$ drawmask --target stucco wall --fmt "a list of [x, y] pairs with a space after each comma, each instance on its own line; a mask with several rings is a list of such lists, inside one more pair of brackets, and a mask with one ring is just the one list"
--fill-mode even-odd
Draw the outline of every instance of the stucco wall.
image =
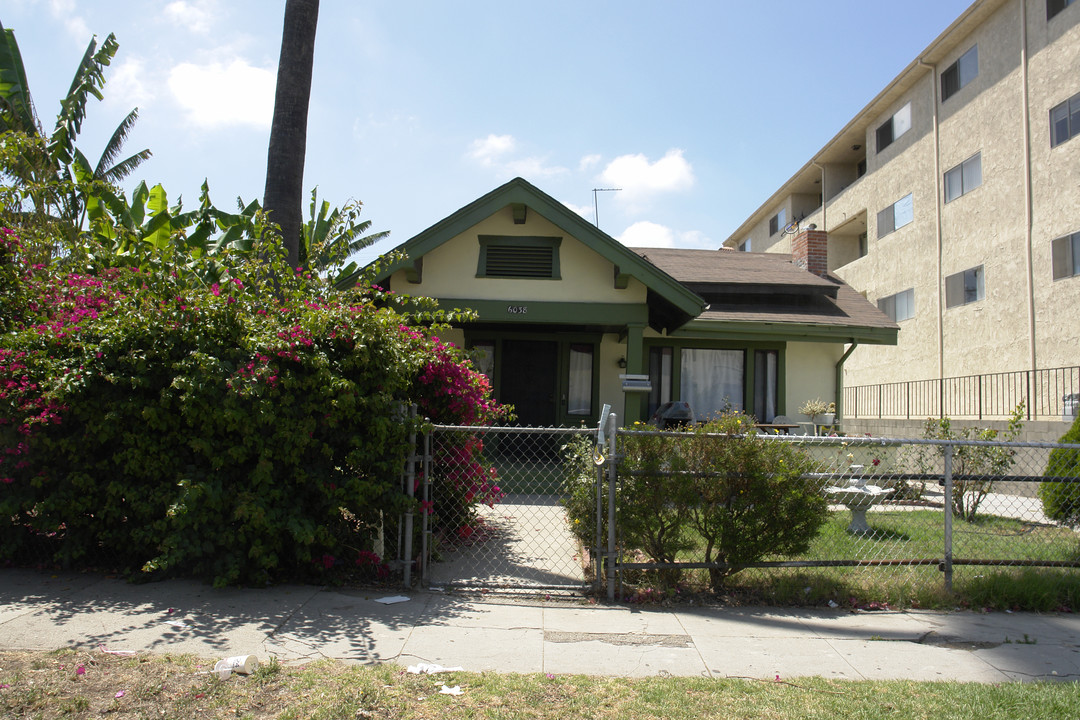
[[[645, 286], [633, 278], [626, 289], [615, 289], [614, 284], [614, 265], [535, 212], [529, 211], [524, 225], [513, 224], [512, 208], [507, 207], [432, 250], [424, 257], [422, 283], [408, 284], [405, 271], [396, 272], [391, 279], [391, 288], [410, 294], [442, 298], [492, 299], [523, 301], [572, 301], [588, 303], [644, 303], [647, 292]], [[478, 235], [562, 237], [559, 252], [561, 280], [476, 277], [480, 250]]]
[[[1080, 139], [1049, 148], [1049, 109], [1080, 91], [1080, 6], [1071, 6], [1047, 23], [1044, 2], [1027, 2], [1027, 70], [1025, 83], [1021, 1], [1003, 3], [964, 37], [956, 37], [933, 71], [925, 68], [907, 89], [865, 122], [868, 172], [803, 222], [814, 222], [850, 244], [852, 221], [866, 213], [868, 255], [852, 260], [848, 245], [830, 264], [838, 275], [873, 302], [910, 288], [914, 289], [916, 317], [901, 321], [897, 346], [860, 346], [846, 363], [845, 386], [976, 374], [1080, 364], [1080, 334], [1072, 309], [1080, 305], [1080, 277], [1052, 280], [1051, 240], [1080, 230]], [[939, 131], [935, 146], [933, 114], [942, 71], [977, 43], [979, 59], [979, 76], [938, 107]], [[944, 307], [946, 277], [982, 265], [985, 293], [983, 300], [951, 308]], [[980, 152], [983, 184], [945, 204], [943, 173]], [[909, 100], [912, 104], [912, 129], [878, 154], [875, 135], [877, 128]], [[909, 192], [913, 194], [914, 222], [883, 236], [877, 225], [877, 213]], [[1030, 258], [1027, 209], [1028, 155], [1031, 187]], [[755, 249], [788, 252], [789, 248], [776, 243]], [[939, 213], [941, 233], [940, 264], [938, 244]]]
[[819, 398], [827, 402], [833, 402], [835, 398], [835, 367], [845, 349], [842, 345], [836, 344], [793, 342], [787, 344], [785, 380], [786, 386], [786, 415], [794, 421], [809, 421], [808, 417], [799, 413], [799, 409], [806, 401]]

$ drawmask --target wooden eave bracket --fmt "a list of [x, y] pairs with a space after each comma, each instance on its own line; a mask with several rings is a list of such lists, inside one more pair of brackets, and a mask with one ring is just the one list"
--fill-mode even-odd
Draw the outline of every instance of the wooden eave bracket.
[[614, 265], [614, 289], [627, 289], [631, 275], [626, 273], [621, 273], [621, 269], [618, 265]]

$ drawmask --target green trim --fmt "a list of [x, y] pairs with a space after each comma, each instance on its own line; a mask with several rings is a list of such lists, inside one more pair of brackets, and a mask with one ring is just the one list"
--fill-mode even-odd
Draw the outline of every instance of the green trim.
[[[482, 278], [543, 279], [561, 280], [560, 255], [561, 237], [478, 235], [480, 247], [476, 277]], [[489, 274], [488, 269], [488, 254], [491, 247], [504, 248], [537, 248], [550, 250], [550, 263], [549, 272], [542, 275], [526, 273], [516, 274]]]
[[[509, 205], [523, 204], [598, 254], [619, 267], [621, 272], [636, 278], [679, 312], [678, 324], [698, 316], [706, 306], [703, 300], [676, 280], [600, 230], [563, 204], [521, 178], [515, 178], [462, 208], [395, 248], [405, 253], [408, 258], [422, 257], [440, 245], [465, 232]], [[384, 269], [377, 280], [388, 278], [404, 265], [405, 261], [395, 263]]]
[[509, 299], [501, 300], [454, 298], [448, 299], [438, 298], [439, 306], [445, 310], [457, 308], [474, 310], [478, 315], [477, 322], [502, 322], [523, 325], [541, 323], [580, 326], [590, 325], [613, 326], [624, 326], [631, 323], [648, 323], [648, 308], [643, 304], [560, 302]]
[[898, 329], [849, 326], [832, 326], [797, 323], [763, 323], [722, 321], [695, 319], [670, 333], [670, 337], [724, 340], [754, 340], [768, 342], [803, 341], [846, 342], [857, 341], [868, 344], [897, 345]]

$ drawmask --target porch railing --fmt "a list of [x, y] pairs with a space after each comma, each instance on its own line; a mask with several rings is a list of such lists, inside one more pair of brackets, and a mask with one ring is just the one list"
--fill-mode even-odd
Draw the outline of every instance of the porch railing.
[[947, 378], [845, 387], [843, 393], [843, 416], [848, 419], [924, 419], [930, 417], [973, 418], [984, 420], [1008, 419], [1019, 403], [1024, 402], [1024, 420], [1051, 420], [1075, 417], [1080, 400], [1080, 366], [951, 377]]

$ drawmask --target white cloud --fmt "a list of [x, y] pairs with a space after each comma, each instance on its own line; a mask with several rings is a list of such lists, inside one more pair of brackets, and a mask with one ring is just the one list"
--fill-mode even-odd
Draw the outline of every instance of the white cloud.
[[683, 156], [683, 150], [672, 149], [660, 160], [652, 162], [643, 154], [624, 155], [616, 158], [607, 165], [601, 174], [602, 182], [623, 189], [620, 199], [631, 203], [640, 202], [658, 193], [674, 192], [684, 190], [693, 186], [695, 180], [691, 166]]
[[582, 172], [587, 172], [599, 164], [602, 160], [602, 156], [598, 154], [589, 154], [580, 159], [578, 169]]
[[629, 247], [675, 247], [675, 234], [671, 229], [650, 221], [639, 221], [628, 227], [617, 239], [623, 244]]
[[629, 226], [617, 239], [623, 244], [629, 247], [652, 247], [694, 249], [712, 249], [716, 246], [709, 238], [699, 231], [694, 230], [690, 231], [676, 232], [665, 226], [649, 221], [639, 221]]
[[169, 74], [168, 85], [175, 99], [185, 110], [190, 121], [200, 127], [246, 125], [268, 128], [272, 119], [276, 78], [273, 71], [252, 66], [245, 61], [237, 58], [226, 63], [217, 62], [201, 65], [183, 63], [174, 67]]
[[83, 17], [76, 14], [76, 0], [50, 0], [49, 7], [52, 16], [62, 21], [69, 35], [87, 43], [93, 35]]
[[486, 138], [474, 140], [470, 146], [469, 157], [480, 162], [483, 166], [494, 166], [501, 158], [515, 149], [516, 143], [515, 139], [509, 135], [499, 135], [489, 134]]
[[518, 145], [514, 136], [489, 134], [486, 138], [474, 140], [471, 144], [467, 156], [484, 166], [496, 169], [501, 173], [506, 173], [526, 178], [548, 177], [565, 173], [566, 169], [561, 167], [548, 165], [546, 157], [536, 156], [513, 157]]
[[204, 35], [209, 33], [214, 19], [213, 10], [213, 5], [205, 0], [197, 0], [190, 2], [183, 0], [177, 0], [168, 4], [164, 8], [164, 15], [172, 24], [184, 26], [193, 33]]
[[565, 202], [563, 204], [575, 213], [592, 222], [594, 219], [594, 208], [587, 205], [583, 206]]
[[145, 64], [140, 58], [129, 58], [116, 65], [109, 71], [107, 90], [105, 94], [105, 101], [111, 105], [117, 106], [128, 109], [139, 106], [144, 107], [154, 98], [154, 94], [144, 81], [147, 76]]

